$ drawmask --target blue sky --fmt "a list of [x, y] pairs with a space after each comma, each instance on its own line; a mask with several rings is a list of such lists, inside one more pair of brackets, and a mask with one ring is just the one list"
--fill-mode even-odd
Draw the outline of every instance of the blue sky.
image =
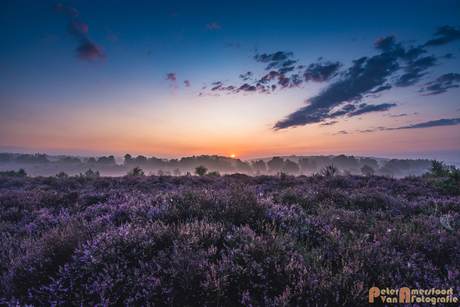
[[0, 151], [72, 154], [140, 154], [167, 158], [203, 154], [235, 155], [244, 158], [279, 155], [346, 154], [411, 158], [434, 158], [460, 161], [460, 22], [460, 1], [250, 1], [139, 1], [132, 3], [121, 1], [2, 1], [0, 5], [0, 36], [3, 42], [0, 46]]

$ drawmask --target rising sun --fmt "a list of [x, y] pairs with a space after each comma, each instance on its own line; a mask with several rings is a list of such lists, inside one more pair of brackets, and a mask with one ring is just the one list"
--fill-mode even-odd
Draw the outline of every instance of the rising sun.
[[235, 154], [231, 154], [231, 157], [234, 158], [235, 158]]

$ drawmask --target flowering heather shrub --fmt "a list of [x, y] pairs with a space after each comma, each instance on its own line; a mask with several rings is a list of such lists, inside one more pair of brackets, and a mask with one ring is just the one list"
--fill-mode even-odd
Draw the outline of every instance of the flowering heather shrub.
[[212, 175], [196, 176], [180, 176], [70, 177], [0, 178], [0, 305], [11, 306], [315, 306], [368, 306], [368, 291], [373, 286], [384, 288], [454, 288], [454, 295], [460, 292], [460, 198], [437, 187], [427, 179], [412, 177], [397, 179], [375, 176], [280, 176], [250, 176], [235, 174], [218, 177]]

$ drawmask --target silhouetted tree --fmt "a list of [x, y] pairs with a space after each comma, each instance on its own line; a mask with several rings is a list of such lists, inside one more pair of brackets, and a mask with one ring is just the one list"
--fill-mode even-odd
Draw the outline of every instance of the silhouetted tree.
[[208, 175], [211, 175], [217, 177], [221, 177], [221, 174], [217, 171], [211, 171], [213, 172], [209, 172]]
[[130, 176], [144, 176], [145, 174], [143, 170], [138, 166], [132, 169], [133, 170], [128, 171], [127, 175]]
[[358, 160], [355, 159], [354, 156], [350, 156], [348, 157], [342, 154], [332, 159], [332, 163], [337, 166], [338, 169], [342, 169], [359, 168], [359, 164]]
[[365, 166], [366, 165], [372, 167], [373, 169], [377, 169], [378, 168], [378, 164], [377, 160], [369, 158], [370, 157], [360, 158], [359, 162], [361, 166]]
[[447, 167], [445, 166], [443, 161], [438, 161], [435, 159], [431, 161], [431, 165], [429, 169], [428, 170], [436, 177], [444, 177], [448, 175], [449, 171]]
[[237, 159], [236, 162], [236, 168], [237, 172], [246, 173], [250, 173], [252, 170], [251, 166], [249, 164], [244, 162], [239, 159]]
[[135, 158], [134, 163], [138, 165], [143, 165], [147, 164], [147, 160], [148, 161], [146, 157], [141, 155], [139, 155]]
[[26, 177], [27, 175], [27, 174], [23, 168], [22, 168], [17, 172], [13, 170], [9, 171], [1, 171], [0, 173], [0, 177]]
[[131, 164], [133, 161], [132, 156], [130, 154], [126, 154], [124, 157], [124, 164], [127, 165]]
[[14, 156], [7, 153], [1, 153], [0, 156], [0, 163], [10, 163], [14, 161]]
[[282, 168], [284, 164], [284, 160], [282, 158], [278, 157], [273, 157], [272, 160], [268, 161], [267, 164], [270, 170], [271, 171], [275, 172], [279, 172]]
[[289, 174], [299, 174], [300, 170], [299, 166], [294, 162], [290, 161], [292, 160], [287, 159], [284, 163], [284, 165], [282, 169], [283, 172]]
[[102, 165], [115, 165], [116, 163], [116, 162], [113, 155], [106, 157], [105, 156], [98, 158], [98, 160], [96, 162], [97, 164]]
[[100, 177], [100, 175], [99, 171], [97, 171], [95, 172], [90, 169], [89, 170], [85, 172], [85, 176], [88, 177]]
[[204, 176], [206, 173], [208, 169], [203, 165], [202, 165], [195, 167], [195, 173], [200, 176]]
[[376, 172], [375, 171], [371, 166], [365, 165], [361, 168], [361, 173], [365, 175], [369, 174], [372, 175]]
[[65, 178], [69, 177], [68, 174], [62, 171], [55, 175], [56, 178]]
[[328, 165], [328, 166], [323, 167], [320, 172], [323, 175], [327, 177], [331, 177], [339, 173], [339, 171], [336, 166], [332, 165]]
[[252, 166], [253, 170], [261, 172], [266, 172], [267, 168], [266, 169], [266, 164], [263, 160], [260, 160], [256, 161], [252, 161]]

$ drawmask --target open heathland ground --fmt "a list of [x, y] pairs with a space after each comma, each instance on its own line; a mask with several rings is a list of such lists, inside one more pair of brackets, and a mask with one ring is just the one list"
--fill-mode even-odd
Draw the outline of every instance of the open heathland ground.
[[253, 177], [236, 174], [217, 177], [211, 175], [199, 176], [52, 177], [0, 177], [0, 279], [0, 303], [9, 306], [148, 306], [369, 306], [369, 288], [453, 289], [454, 296], [460, 296], [460, 198], [450, 190], [440, 189], [429, 179], [410, 177], [399, 179], [376, 176], [261, 176]]

